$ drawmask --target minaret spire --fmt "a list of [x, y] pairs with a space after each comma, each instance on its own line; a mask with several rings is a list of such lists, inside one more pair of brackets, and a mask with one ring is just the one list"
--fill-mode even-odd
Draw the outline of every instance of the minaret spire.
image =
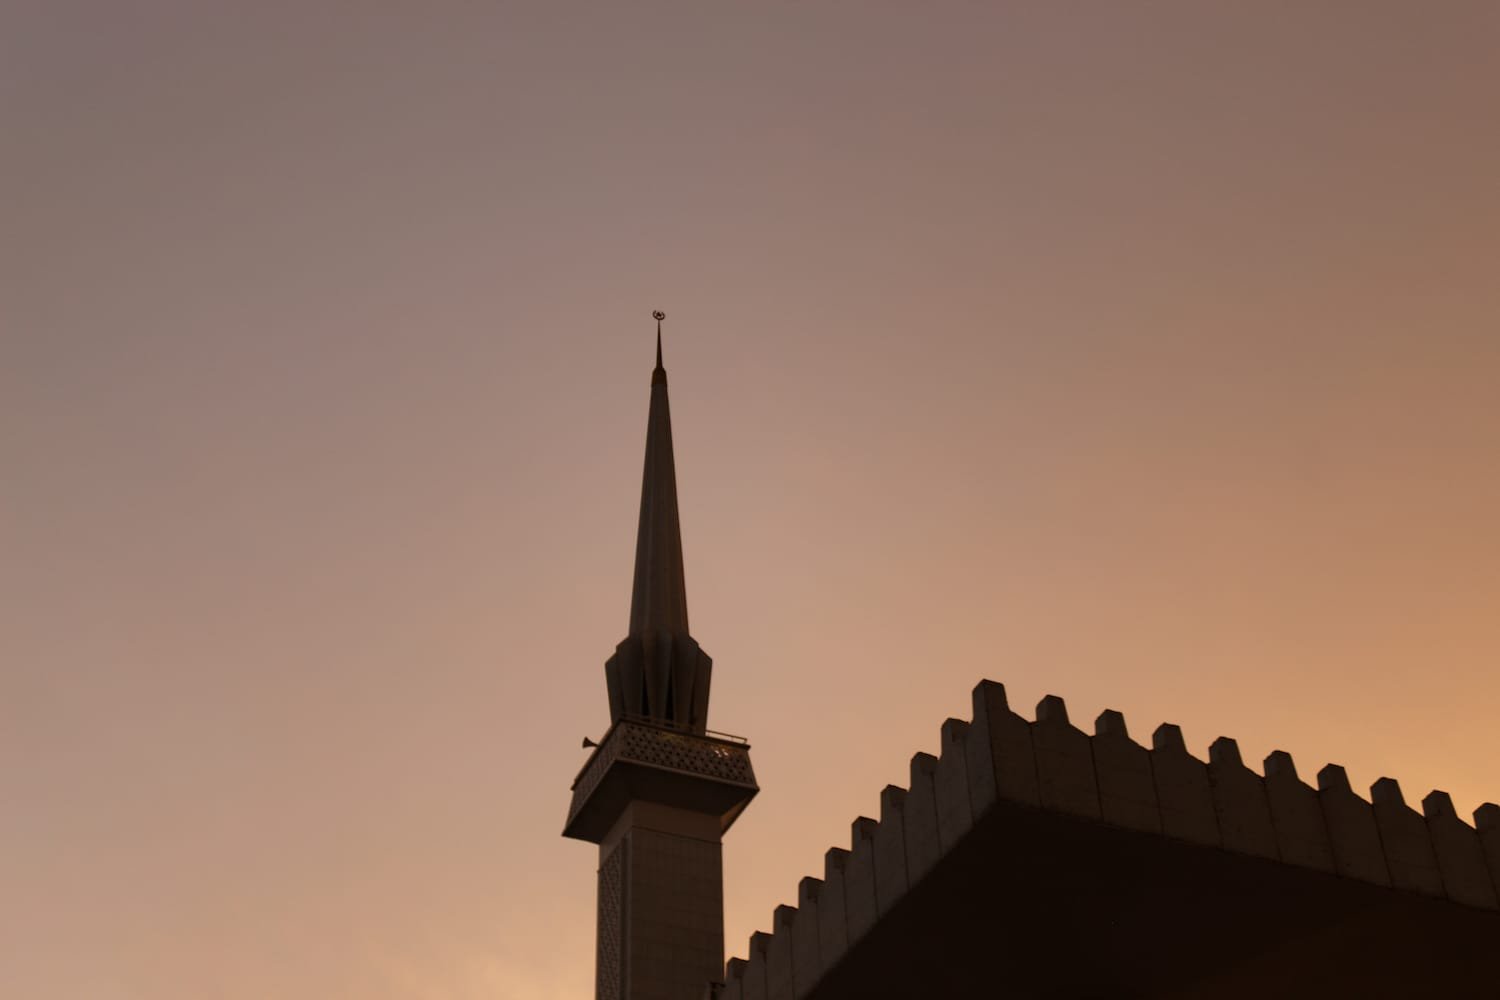
[[759, 790], [745, 741], [707, 730], [712, 660], [688, 632], [682, 549], [666, 376], [662, 360], [661, 323], [665, 315], [657, 310], [657, 351], [652, 380], [629, 632], [604, 666], [611, 725], [600, 742], [584, 741], [593, 751], [574, 783], [564, 835], [599, 845], [596, 1000], [701, 1000], [710, 984], [723, 976], [723, 913], [722, 838]]
[[662, 360], [661, 323], [666, 314], [656, 310], [657, 330], [656, 366], [653, 370], [630, 618], [629, 635], [640, 636], [660, 634], [688, 635], [688, 624], [682, 546], [666, 374]]
[[656, 358], [656, 366], [653, 372], [653, 383], [656, 372], [661, 372], [663, 384], [665, 382], [665, 370], [663, 365], [662, 344], [662, 332], [661, 325], [666, 316], [664, 312], [658, 310], [653, 312], [653, 316], [657, 321]]
[[652, 314], [658, 325], [656, 366], [652, 375], [629, 629], [606, 666], [612, 720], [635, 716], [699, 734], [706, 730], [712, 661], [689, 633], [683, 555], [666, 372], [662, 363], [661, 324], [666, 315], [658, 310]]

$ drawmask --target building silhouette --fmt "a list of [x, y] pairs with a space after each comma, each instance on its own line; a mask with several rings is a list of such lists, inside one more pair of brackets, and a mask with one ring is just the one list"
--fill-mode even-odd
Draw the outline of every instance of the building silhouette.
[[745, 743], [706, 730], [710, 660], [689, 635], [666, 388], [658, 327], [630, 629], [606, 667], [612, 726], [576, 779], [565, 835], [600, 844], [597, 998], [632, 1000], [878, 1000], [882, 998], [1427, 998], [1500, 998], [1500, 806], [1487, 802], [1465, 823], [1444, 791], [1431, 792], [1413, 809], [1393, 778], [1379, 779], [1366, 800], [1352, 789], [1342, 766], [1329, 764], [1307, 785], [1286, 752], [1271, 753], [1258, 773], [1246, 765], [1233, 738], [1215, 739], [1204, 761], [1190, 754], [1179, 726], [1159, 725], [1147, 747], [1134, 741], [1120, 712], [1102, 712], [1089, 735], [1071, 722], [1063, 699], [1048, 695], [1029, 720], [1011, 709], [1003, 685], [984, 679], [973, 689], [973, 718], [942, 723], [939, 753], [912, 756], [909, 787], [887, 786], [880, 795], [880, 818], [855, 818], [849, 847], [828, 849], [821, 877], [802, 878], [795, 903], [776, 907], [767, 932], [751, 935], [746, 956], [723, 964], [721, 837], [757, 790]]
[[660, 318], [658, 313], [657, 357], [653, 373], [629, 630], [604, 667], [612, 725], [576, 778], [564, 835], [599, 845], [596, 995], [599, 1000], [701, 997], [705, 983], [722, 977], [724, 954], [721, 838], [758, 790], [745, 742], [707, 729], [712, 661], [689, 633], [666, 373], [662, 363]]

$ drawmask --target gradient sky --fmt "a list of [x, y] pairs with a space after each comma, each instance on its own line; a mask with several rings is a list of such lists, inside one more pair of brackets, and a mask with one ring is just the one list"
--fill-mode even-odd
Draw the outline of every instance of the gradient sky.
[[750, 737], [763, 791], [726, 841], [727, 936], [732, 955], [894, 781], [985, 675], [1006, 683], [1020, 711], [1057, 692], [1086, 729], [1105, 707], [1123, 710], [1137, 739], [1174, 720], [1200, 755], [1217, 735], [1237, 736], [1248, 761], [1285, 748], [1309, 779], [1327, 760], [1346, 764], [1357, 787], [1394, 775], [1412, 802], [1441, 786], [1464, 812], [1500, 795], [1500, 4], [1481, 2], [562, 4], [6, 0], [0, 17], [0, 995], [48, 1000], [584, 1000], [592, 994], [595, 849], [559, 836], [584, 737], [608, 722], [602, 666], [626, 628], [656, 307], [666, 321], [692, 630], [716, 660], [711, 725]]

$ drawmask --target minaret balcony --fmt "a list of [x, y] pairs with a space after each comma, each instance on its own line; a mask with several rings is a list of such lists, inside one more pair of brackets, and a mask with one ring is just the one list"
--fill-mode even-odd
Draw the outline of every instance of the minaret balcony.
[[721, 832], [727, 830], [758, 791], [746, 741], [718, 733], [696, 733], [660, 724], [641, 717], [627, 716], [614, 723], [573, 782], [571, 804], [563, 835], [599, 844], [631, 802], [648, 802], [718, 817]]

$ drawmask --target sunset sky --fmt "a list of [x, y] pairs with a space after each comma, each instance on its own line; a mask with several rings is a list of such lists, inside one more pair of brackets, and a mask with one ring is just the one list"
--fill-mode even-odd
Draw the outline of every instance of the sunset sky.
[[1462, 816], [1500, 791], [1500, 7], [1481, 1], [564, 4], [0, 0], [0, 995], [28, 1000], [589, 1000], [593, 987], [596, 849], [560, 837], [572, 779], [608, 720], [602, 664], [626, 630], [656, 309], [664, 310], [692, 632], [716, 660], [710, 726], [749, 737], [763, 791], [726, 839], [726, 932], [733, 955], [878, 800], [984, 676], [1005, 682], [1019, 711], [1056, 692], [1081, 727], [1115, 707], [1143, 742], [1160, 721], [1180, 723], [1194, 752], [1229, 734], [1252, 763], [1287, 749], [1306, 780], [1335, 760], [1361, 789], [1390, 774], [1414, 804], [1434, 786], [1451, 791]]

